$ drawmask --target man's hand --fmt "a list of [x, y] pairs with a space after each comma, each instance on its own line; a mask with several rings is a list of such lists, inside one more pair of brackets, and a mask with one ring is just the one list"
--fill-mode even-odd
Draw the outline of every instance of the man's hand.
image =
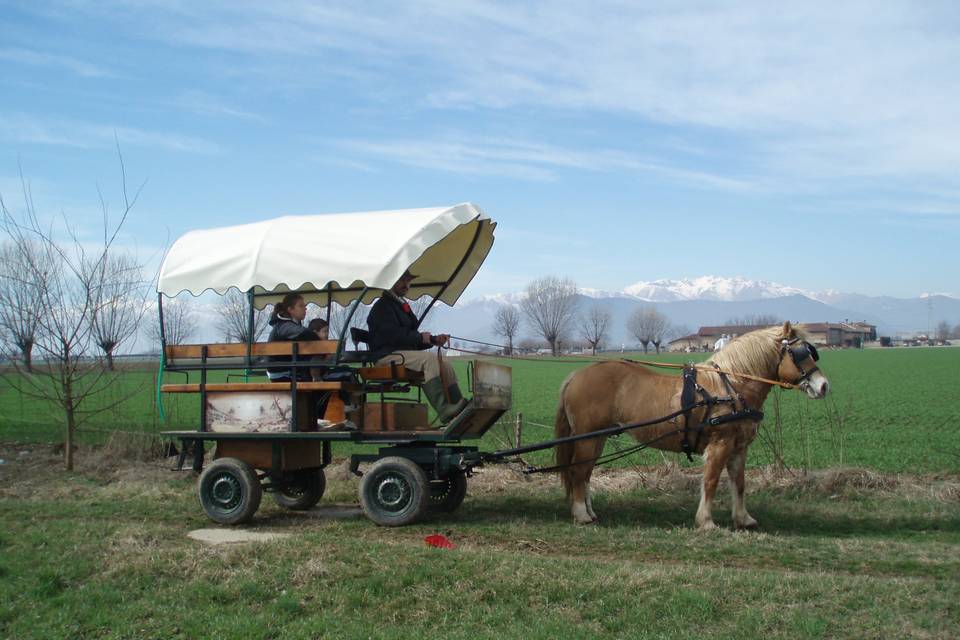
[[432, 334], [429, 332], [421, 332], [421, 338], [423, 344], [428, 345], [434, 344]]
[[442, 346], [448, 343], [450, 338], [449, 334], [439, 334], [432, 337], [432, 343], [437, 346]]

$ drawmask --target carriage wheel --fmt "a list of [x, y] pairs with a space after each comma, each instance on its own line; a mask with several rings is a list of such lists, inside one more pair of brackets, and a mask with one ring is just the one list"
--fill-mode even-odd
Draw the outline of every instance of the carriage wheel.
[[323, 470], [319, 470], [297, 473], [293, 481], [284, 484], [273, 492], [273, 498], [278, 506], [292, 510], [308, 510], [317, 504], [324, 494], [326, 486], [325, 474]]
[[360, 486], [360, 500], [366, 516], [380, 526], [403, 526], [414, 522], [429, 508], [430, 490], [426, 475], [420, 466], [408, 459], [396, 456], [383, 458], [374, 463], [370, 469], [364, 473]]
[[453, 469], [447, 477], [430, 483], [430, 506], [443, 512], [454, 512], [462, 503], [467, 493], [467, 478], [465, 472], [459, 469]]
[[210, 464], [201, 474], [198, 485], [199, 498], [202, 508], [211, 520], [220, 524], [240, 524], [250, 520], [259, 507], [262, 495], [261, 485], [252, 467], [239, 459], [231, 458], [221, 458]]

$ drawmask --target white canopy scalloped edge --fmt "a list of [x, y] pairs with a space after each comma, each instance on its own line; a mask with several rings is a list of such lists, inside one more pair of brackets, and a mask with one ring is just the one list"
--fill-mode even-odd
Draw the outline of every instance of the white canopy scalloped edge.
[[248, 224], [189, 232], [178, 239], [167, 254], [160, 269], [158, 292], [171, 297], [185, 291], [197, 296], [210, 289], [221, 295], [233, 287], [245, 292], [253, 289], [260, 309], [293, 289], [302, 293], [307, 300], [324, 306], [331, 300], [346, 306], [368, 289], [362, 300], [367, 303], [379, 296], [379, 290], [390, 288], [408, 268], [416, 275], [409, 296], [415, 299], [427, 294], [453, 306], [478, 271], [493, 243], [496, 223], [470, 202], [448, 207], [284, 217]]

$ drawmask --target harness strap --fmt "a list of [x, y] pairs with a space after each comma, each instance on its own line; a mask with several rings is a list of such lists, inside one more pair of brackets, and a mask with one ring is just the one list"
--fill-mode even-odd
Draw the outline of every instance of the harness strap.
[[[681, 407], [684, 423], [682, 432], [681, 449], [687, 457], [689, 461], [693, 461], [692, 454], [696, 448], [695, 444], [692, 448], [689, 439], [691, 414], [695, 404], [697, 391], [699, 386], [696, 382], [696, 369], [692, 366], [688, 366], [683, 369], [682, 375], [683, 379], [683, 385], [681, 393]], [[697, 431], [697, 444], [699, 444], [700, 435], [702, 432], [702, 423]]]

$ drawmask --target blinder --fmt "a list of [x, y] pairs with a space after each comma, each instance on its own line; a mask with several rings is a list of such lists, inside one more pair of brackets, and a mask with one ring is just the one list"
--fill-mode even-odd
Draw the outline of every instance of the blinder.
[[790, 346], [789, 348], [793, 361], [798, 364], [811, 357], [815, 362], [819, 360], [819, 355], [815, 346], [806, 341], [800, 341], [797, 346]]
[[819, 360], [819, 355], [815, 346], [808, 342], [799, 338], [790, 341], [784, 340], [780, 356], [781, 360], [786, 353], [789, 353], [790, 357], [800, 374], [799, 383], [804, 384], [808, 383], [811, 375], [819, 370], [815, 364], [809, 369], [805, 369], [803, 365], [807, 360], [811, 360], [815, 363]]

